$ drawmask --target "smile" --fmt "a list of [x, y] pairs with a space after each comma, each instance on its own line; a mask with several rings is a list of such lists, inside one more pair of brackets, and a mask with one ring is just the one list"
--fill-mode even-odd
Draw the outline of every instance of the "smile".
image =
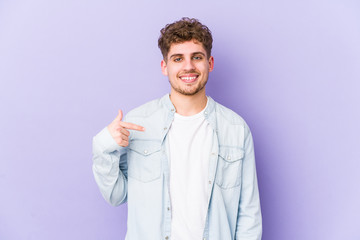
[[194, 75], [192, 76], [181, 76], [180, 78], [183, 82], [188, 83], [190, 83], [195, 82], [198, 77], [198, 75]]

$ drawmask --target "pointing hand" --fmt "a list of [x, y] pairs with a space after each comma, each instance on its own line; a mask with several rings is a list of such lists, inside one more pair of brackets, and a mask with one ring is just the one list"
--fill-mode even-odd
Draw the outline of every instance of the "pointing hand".
[[129, 142], [128, 140], [130, 133], [127, 129], [135, 130], [140, 131], [145, 131], [145, 128], [141, 126], [132, 123], [124, 122], [122, 120], [123, 115], [122, 110], [119, 110], [119, 112], [117, 116], [113, 121], [113, 122], [108, 125], [108, 129], [111, 135], [118, 145], [124, 147], [128, 146]]

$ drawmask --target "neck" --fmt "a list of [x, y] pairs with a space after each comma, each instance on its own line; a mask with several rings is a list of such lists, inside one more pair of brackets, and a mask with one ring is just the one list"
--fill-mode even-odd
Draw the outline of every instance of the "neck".
[[207, 98], [205, 93], [205, 89], [204, 89], [194, 95], [184, 95], [174, 91], [171, 91], [170, 95], [170, 99], [173, 104], [175, 107], [177, 113], [184, 116], [189, 116], [194, 115], [198, 113], [204, 109], [207, 103]]

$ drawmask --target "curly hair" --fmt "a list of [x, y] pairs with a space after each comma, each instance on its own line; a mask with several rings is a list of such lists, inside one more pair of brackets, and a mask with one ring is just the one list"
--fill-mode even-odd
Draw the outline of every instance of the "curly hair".
[[182, 43], [186, 41], [194, 40], [202, 44], [207, 54], [207, 58], [211, 56], [212, 43], [213, 41], [211, 32], [208, 27], [200, 23], [198, 19], [192, 18], [184, 17], [178, 21], [174, 22], [175, 23], [168, 24], [161, 30], [161, 34], [158, 40], [158, 46], [160, 49], [163, 56], [164, 60], [166, 60], [170, 48], [173, 43]]

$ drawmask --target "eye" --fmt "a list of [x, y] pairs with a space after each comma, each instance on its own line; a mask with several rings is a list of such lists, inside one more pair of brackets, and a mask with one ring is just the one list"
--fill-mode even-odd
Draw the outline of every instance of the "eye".
[[202, 56], [194, 56], [193, 59], [196, 60], [201, 60], [202, 58]]
[[175, 62], [178, 62], [182, 60], [182, 58], [178, 57], [176, 59], [175, 57], [173, 61]]

